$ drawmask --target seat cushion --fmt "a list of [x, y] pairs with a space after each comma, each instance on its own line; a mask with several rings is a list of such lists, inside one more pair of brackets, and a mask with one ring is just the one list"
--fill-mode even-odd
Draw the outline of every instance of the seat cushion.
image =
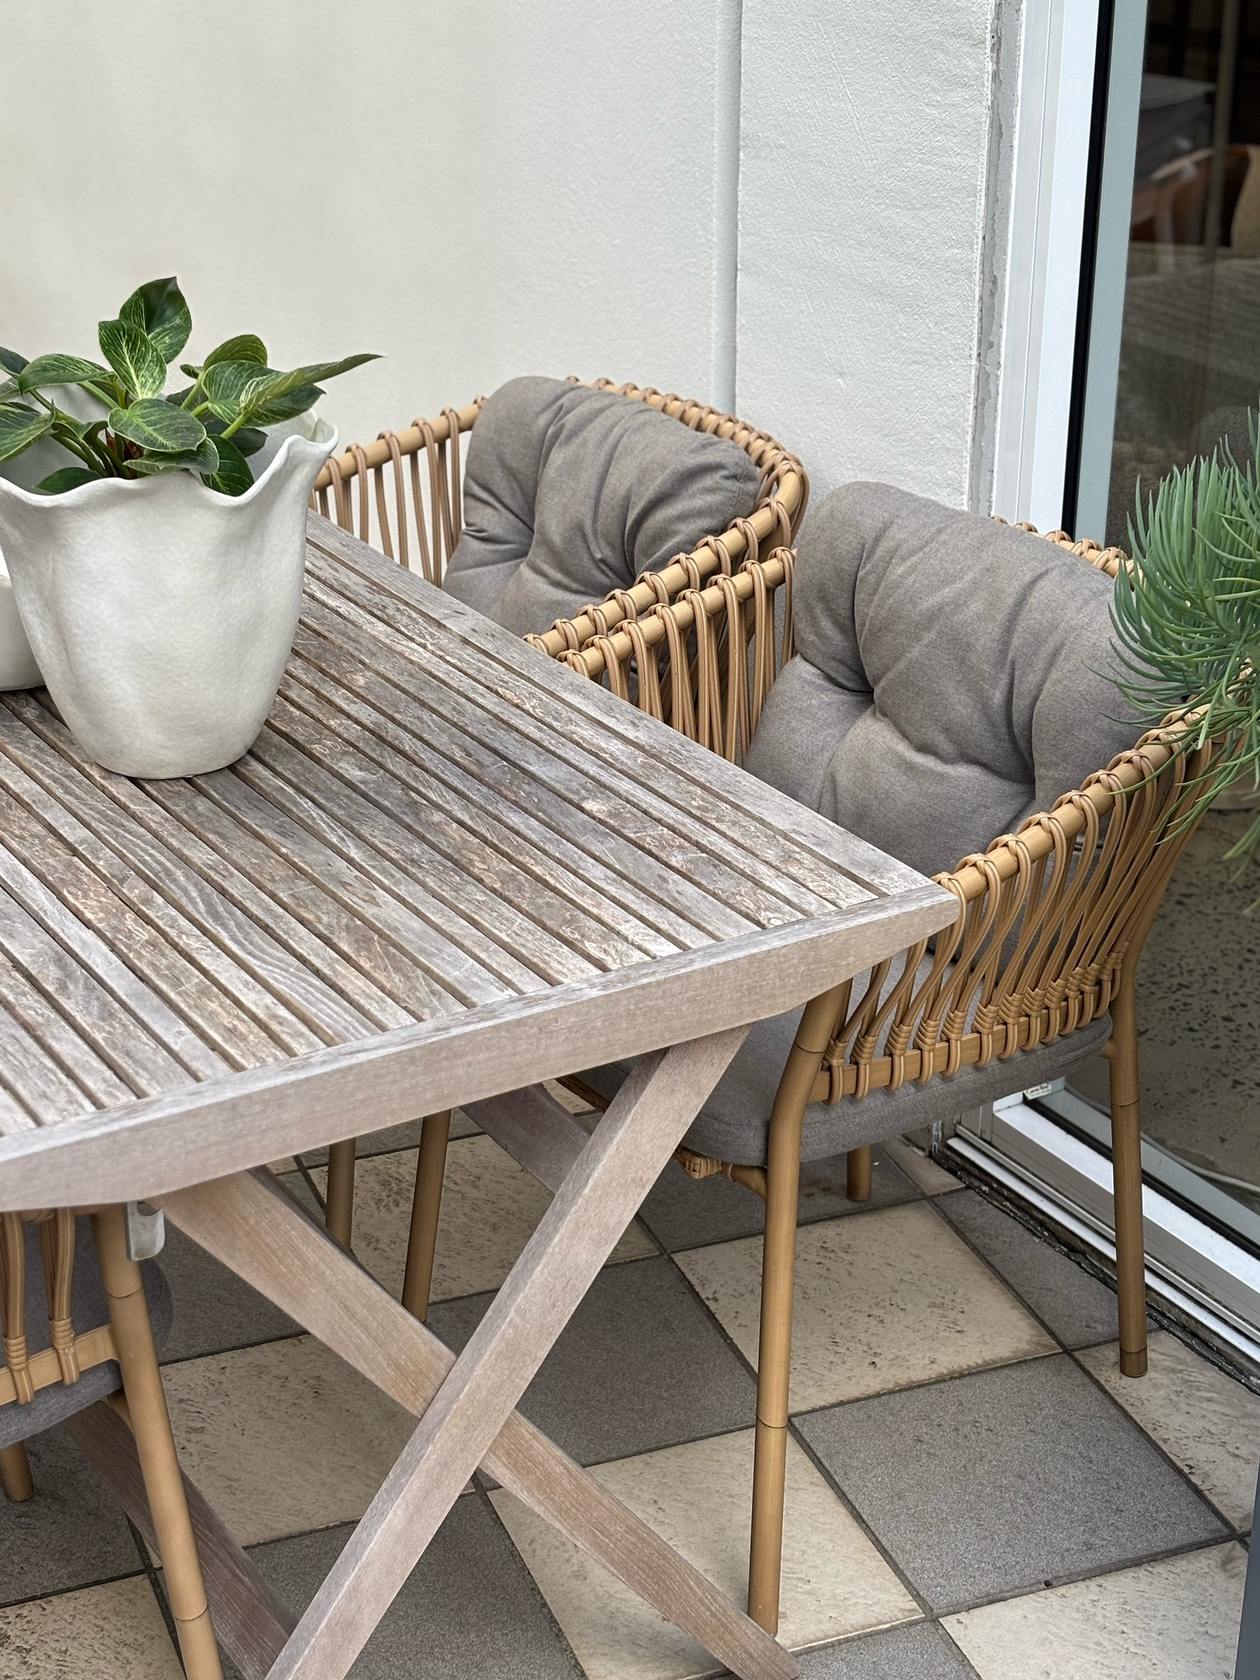
[[794, 578], [796, 655], [773, 686], [745, 763], [751, 772], [927, 875], [945, 870], [1059, 797], [1134, 743], [1141, 728], [1110, 679], [1123, 673], [1110, 639], [1111, 580], [1085, 560], [1039, 537], [881, 484], [857, 483], [836, 491], [811, 515], [801, 539]]
[[744, 450], [729, 440], [694, 431], [638, 400], [550, 378], [522, 377], [507, 383], [487, 399], [470, 436], [464, 488], [464, 529], [448, 565], [445, 586], [450, 593], [518, 634], [536, 632], [631, 583], [643, 571], [659, 569], [708, 534], [719, 534], [737, 517], [751, 514], [759, 496], [760, 474]]
[[[30, 1438], [122, 1387], [118, 1363], [109, 1361], [84, 1371], [77, 1382], [68, 1386], [58, 1382], [37, 1390], [33, 1400], [23, 1405], [13, 1402], [0, 1406], [0, 1448]], [[76, 1334], [107, 1324], [110, 1315], [99, 1271], [89, 1218], [83, 1215], [77, 1219], [71, 1314]], [[25, 1329], [28, 1351], [33, 1354], [48, 1346], [47, 1305], [38, 1225], [26, 1224]], [[140, 1266], [156, 1345], [160, 1349], [170, 1332], [173, 1314], [169, 1288], [157, 1262], [147, 1261]]]
[[[1110, 1018], [1106, 1016], [1054, 1043], [929, 1080], [925, 1085], [905, 1084], [895, 1092], [876, 1089], [861, 1099], [843, 1098], [835, 1104], [815, 1103], [807, 1106], [804, 1116], [801, 1157], [808, 1162], [954, 1117], [971, 1108], [1060, 1077], [1101, 1050], [1110, 1032]], [[755, 1024], [685, 1136], [686, 1145], [697, 1152], [740, 1164], [764, 1166], [771, 1108], [802, 1011], [798, 1009]], [[615, 1094], [630, 1068], [626, 1062], [589, 1070], [582, 1077], [608, 1098]]]

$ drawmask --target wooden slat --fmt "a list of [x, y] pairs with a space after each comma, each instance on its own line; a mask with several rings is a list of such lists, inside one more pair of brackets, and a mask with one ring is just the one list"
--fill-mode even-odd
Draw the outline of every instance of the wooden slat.
[[[10, 1012], [0, 993], [0, 1082], [32, 1117], [38, 1126], [47, 1126], [93, 1113], [96, 1104]], [[0, 989], [14, 973], [8, 964], [0, 965]]]
[[[548, 784], [555, 756], [537, 753], [530, 742], [512, 759], [492, 752], [463, 725], [466, 718], [474, 732], [482, 721], [474, 708], [448, 705], [440, 741], [426, 740], [432, 713], [421, 700], [391, 684], [371, 661], [366, 663], [306, 623], [299, 626], [290, 673], [328, 706], [336, 706], [376, 738], [448, 783], [466, 804], [470, 799], [495, 812], [509, 828], [530, 822], [544, 848], [552, 835], [566, 838], [620, 887], [621, 900], [649, 916], [684, 949], [708, 942], [710, 938], [749, 930], [752, 924], [652, 854], [637, 851], [628, 872], [626, 847], [597, 814]], [[433, 703], [448, 698], [435, 685]]]
[[761, 931], [701, 952], [689, 952], [403, 1028], [356, 1045], [337, 1047], [88, 1117], [69, 1129], [64, 1148], [57, 1133], [42, 1129], [0, 1140], [0, 1209], [140, 1198], [236, 1171], [241, 1163], [271, 1160], [563, 1075], [598, 1061], [626, 1059], [676, 1041], [681, 1030], [701, 1036], [788, 1009], [946, 925], [957, 914], [954, 898], [926, 882], [891, 905], [878, 899], [806, 924]]
[[[520, 737], [555, 750], [568, 746], [566, 759], [585, 763], [607, 799], [614, 792], [627, 810], [638, 814], [639, 844], [646, 844], [649, 829], [675, 868], [691, 847], [701, 852], [714, 879], [714, 890], [756, 924], [764, 926], [833, 908], [834, 898], [823, 899], [747, 847], [747, 836], [723, 832], [742, 825], [730, 817], [719, 826], [691, 807], [706, 803], [699, 788], [680, 787], [668, 767], [597, 727], [589, 727], [581, 713], [558, 708], [525, 677], [505, 670], [487, 673], [484, 659], [445, 636], [417, 614], [406, 619], [403, 630], [373, 615], [382, 610], [370, 583], [347, 579], [344, 569], [312, 561], [309, 572], [307, 622], [328, 628], [337, 638], [371, 656], [372, 643], [382, 644], [376, 659], [387, 658], [395, 684], [411, 689], [418, 667], [448, 695], [463, 692], [484, 711], [485, 728], [510, 757]], [[865, 893], [831, 871], [829, 885], [850, 902]], [[339, 622], [334, 629], [314, 612], [317, 605]]]
[[[70, 808], [81, 821], [79, 825], [174, 907], [204, 936], [214, 941], [256, 985], [262, 985], [285, 1009], [274, 1021], [282, 1035], [291, 1034], [293, 1021], [306, 1027], [309, 1043], [294, 1042], [295, 1050], [362, 1036], [378, 1024], [352, 1006], [265, 929], [248, 916], [83, 775], [77, 772], [48, 742], [0, 710], [0, 781], [62, 832], [63, 809]], [[59, 800], [62, 811], [34, 806], [29, 789], [35, 783]], [[106, 860], [103, 866], [112, 882], [121, 881], [121, 870]], [[11, 773], [19, 766], [26, 773], [19, 784]], [[124, 778], [114, 779], [131, 790]]]
[[[287, 736], [290, 717], [299, 714], [324, 730], [323, 758], [369, 798], [375, 797], [380, 771], [388, 788], [417, 794], [431, 807], [453, 808], [452, 830], [473, 834], [545, 881], [557, 862], [564, 873], [555, 888], [649, 956], [709, 942], [698, 930], [574, 844], [566, 834], [545, 826], [537, 817], [506, 798], [503, 790], [491, 790], [440, 755], [304, 661], [293, 659], [281, 686], [281, 696], [289, 705], [289, 712], [276, 707], [268, 726]], [[341, 757], [342, 745], [354, 751]]]
[[[431, 806], [397, 789], [381, 794], [393, 810], [368, 800], [318, 763], [320, 733], [282, 700], [277, 702], [278, 723], [307, 738], [298, 746], [289, 733], [267, 727], [236, 772], [279, 805], [276, 777], [300, 795], [300, 804], [284, 807], [296, 816], [298, 809], [312, 804], [334, 821], [319, 824], [321, 837], [342, 834], [337, 848], [374, 880], [418, 908], [436, 895], [484, 937], [485, 961], [501, 973], [504, 953], [552, 984], [581, 976], [595, 967], [609, 968], [644, 955], [579, 914], [555, 893], [465, 832], [464, 855], [458, 864], [429, 844], [426, 837], [443, 819]], [[416, 895], [406, 878], [428, 890]], [[273, 774], [256, 779], [258, 764]], [[550, 931], [559, 924], [563, 938]]]
[[393, 597], [406, 610], [406, 634], [466, 671], [471, 667], [456, 651], [463, 644], [483, 687], [506, 696], [505, 683], [520, 704], [527, 689], [544, 698], [552, 724], [586, 749], [669, 793], [716, 831], [735, 840], [748, 860], [787, 868], [802, 886], [835, 903], [836, 873], [873, 892], [896, 892], [914, 883], [914, 871], [673, 731], [664, 732], [636, 708], [623, 706], [593, 681], [574, 682], [567, 668], [541, 655], [525, 658], [516, 639], [489, 620], [399, 567], [391, 567], [371, 550], [316, 515], [307, 522], [311, 546], [335, 562], [329, 571], [310, 558], [307, 565], [335, 587], [353, 572], [370, 587], [354, 598], [371, 603], [371, 589]]
[[209, 846], [278, 906], [316, 936], [317, 946], [327, 946], [355, 966], [414, 1020], [459, 1009], [462, 1002], [389, 939], [324, 890], [323, 883], [295, 865], [234, 820], [230, 813], [182, 781], [145, 784], [150, 799], [183, 822], [193, 837]]
[[[132, 910], [225, 993], [288, 1053], [299, 1054], [327, 1043], [256, 978], [254, 971], [237, 963], [233, 949], [213, 940], [168, 897], [139, 876], [130, 861], [135, 854], [135, 836], [124, 836], [125, 853], [113, 849], [0, 751], [0, 785], [38, 818]], [[199, 896], [177, 869], [168, 884], [171, 894], [180, 893], [183, 902]], [[93, 790], [71, 788], [67, 794], [82, 806]], [[4, 745], [4, 725], [0, 722], [0, 746]], [[150, 850], [141, 835], [140, 851]]]
[[188, 1072], [103, 985], [6, 893], [0, 892], [0, 950], [45, 998], [47, 1011], [65, 1019], [93, 1052], [117, 1075], [129, 1093], [142, 1096], [179, 1088], [188, 1082]]
[[[392, 655], [409, 646], [401, 636], [383, 649], [359, 622], [351, 622], [327, 605], [317, 586], [311, 587], [303, 625], [322, 634], [334, 646], [352, 651], [370, 671], [384, 667], [391, 687], [418, 702], [407, 714], [408, 724], [440, 751], [457, 730], [473, 739], [484, 775], [499, 785], [498, 763], [521, 765], [532, 780], [609, 833], [614, 843], [605, 860], [642, 879], [635, 868], [641, 858], [654, 858], [674, 879], [692, 886], [686, 910], [719, 935], [800, 918], [792, 907], [763, 892], [705, 845], [695, 829], [686, 834], [663, 819], [671, 808], [640, 790], [598, 773], [599, 765], [586, 769], [579, 753], [566, 758], [546, 728], [495, 709], [495, 696], [443, 685], [439, 672], [428, 665], [408, 670]], [[300, 653], [319, 664], [321, 655], [299, 634]]]
[[[137, 1093], [131, 1090], [92, 1046], [27, 978], [4, 957], [0, 955], [0, 999], [16, 1021], [50, 1058], [90, 1100], [93, 1106], [103, 1108], [130, 1101]], [[22, 914], [9, 898], [0, 893], [0, 919], [7, 919], [10, 913]]]
[[[376, 887], [368, 876], [347, 857], [230, 770], [196, 778], [189, 784], [212, 800], [240, 826], [322, 887], [365, 925], [377, 931], [463, 1004], [485, 1002], [503, 995], [510, 987], [465, 948], [474, 943], [471, 929], [436, 900], [431, 900], [424, 918], [389, 890]], [[352, 850], [348, 837], [338, 836], [346, 850]], [[532, 985], [542, 984], [536, 976], [527, 976]]]
[[54, 891], [63, 906], [113, 948], [125, 952], [128, 966], [190, 1024], [203, 1044], [211, 1046], [228, 1066], [241, 1068], [281, 1058], [284, 1048], [138, 914], [132, 911], [102, 879], [10, 796], [0, 790], [0, 833], [9, 852]]
[[[280, 946], [298, 960], [299, 968], [319, 990], [320, 1009], [309, 1003], [313, 1016], [330, 1028], [330, 1039], [356, 1037], [361, 1019], [383, 1028], [402, 1025], [416, 1018], [329, 945], [324, 944], [276, 898], [269, 897], [255, 883], [130, 780], [107, 772], [87, 759], [64, 726], [29, 694], [6, 694], [0, 698], [28, 727], [27, 742], [33, 750], [43, 743], [55, 749], [93, 789], [100, 792], [160, 843], [164, 855], [183, 862], [213, 889], [215, 901], [243, 913], [253, 926], [265, 928]], [[19, 761], [38, 780], [47, 760], [24, 750]], [[319, 975], [335, 988], [334, 998], [347, 1000], [343, 1010], [323, 996]]]
[[[66, 907], [51, 889], [22, 864], [4, 845], [0, 845], [0, 883], [46, 932], [56, 939], [88, 972], [144, 1023], [161, 1044], [196, 1078], [212, 1078], [230, 1071], [230, 1064], [195, 1034], [186, 1021], [124, 964], [106, 942]], [[0, 836], [5, 832], [0, 821]]]
[[[435, 885], [454, 870], [458, 891], [465, 878], [492, 898], [491, 929], [506, 937], [513, 924], [504, 914], [504, 905], [520, 915], [526, 927], [526, 941], [517, 953], [538, 968], [533, 952], [547, 956], [546, 947], [538, 948], [535, 933], [540, 927], [567, 954], [567, 948], [580, 952], [597, 966], [607, 968], [639, 960], [647, 953], [586, 911], [573, 895], [559, 859], [534, 859], [519, 837], [506, 836], [508, 845], [494, 846], [483, 835], [484, 824], [466, 825], [448, 815], [444, 802], [423, 798], [344, 743], [320, 723], [280, 697], [252, 756], [284, 775], [276, 754], [277, 739], [303, 756], [296, 762], [308, 792], [317, 797], [321, 790], [344, 801], [347, 790], [387, 819], [377, 830], [380, 846], [395, 863]], [[554, 973], [556, 980], [577, 976], [566, 959]], [[475, 908], [482, 900], [464, 890], [458, 894], [465, 905]], [[429, 867], [428, 859], [440, 856], [442, 876]]]

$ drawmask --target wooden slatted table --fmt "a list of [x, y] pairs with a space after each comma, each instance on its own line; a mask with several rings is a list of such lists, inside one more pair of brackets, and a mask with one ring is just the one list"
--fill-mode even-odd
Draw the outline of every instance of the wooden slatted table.
[[[790, 1657], [513, 1409], [753, 1021], [802, 1002], [950, 921], [955, 903], [931, 883], [554, 663], [320, 519], [311, 519], [304, 616], [274, 713], [251, 753], [230, 769], [184, 781], [129, 782], [90, 763], [38, 693], [0, 697], [0, 1211], [147, 1200], [421, 1418], [414, 1435], [304, 1617], [262, 1616], [237, 1657], [250, 1673], [328, 1680], [343, 1676], [478, 1463], [744, 1677], [790, 1676]], [[457, 1359], [286, 1198], [262, 1162], [479, 1100], [517, 1153], [558, 1193], [464, 1354]], [[528, 1088], [594, 1063], [641, 1056], [634, 1074], [589, 1138]]]

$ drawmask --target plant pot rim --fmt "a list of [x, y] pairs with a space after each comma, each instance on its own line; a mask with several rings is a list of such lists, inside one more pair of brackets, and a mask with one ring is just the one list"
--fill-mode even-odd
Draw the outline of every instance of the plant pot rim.
[[[0, 495], [10, 495], [32, 507], [88, 506], [120, 491], [138, 499], [141, 494], [151, 496], [159, 491], [167, 474], [154, 474], [131, 480], [114, 477], [103, 477], [55, 495], [28, 490], [6, 479], [0, 478]], [[286, 436], [262, 475], [240, 497], [229, 497], [205, 485], [195, 472], [186, 472], [181, 475], [191, 480], [195, 497], [213, 505], [230, 502], [239, 506], [248, 503], [262, 490], [291, 452], [290, 445], [315, 446], [327, 456], [335, 451], [338, 440], [337, 428], [324, 418], [317, 416], [312, 436], [295, 432]]]

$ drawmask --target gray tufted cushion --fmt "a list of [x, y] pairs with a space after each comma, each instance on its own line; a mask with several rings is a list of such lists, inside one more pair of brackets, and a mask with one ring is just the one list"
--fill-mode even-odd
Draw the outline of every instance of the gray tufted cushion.
[[[121, 1377], [117, 1363], [110, 1361], [83, 1371], [77, 1383], [67, 1386], [59, 1382], [37, 1390], [33, 1400], [21, 1406], [14, 1401], [0, 1407], [0, 1448], [33, 1437], [121, 1387]], [[76, 1240], [71, 1312], [76, 1334], [108, 1323], [109, 1315], [88, 1217], [82, 1216], [76, 1222]], [[47, 1307], [38, 1226], [26, 1225], [25, 1330], [29, 1352], [34, 1353], [48, 1346]], [[156, 1262], [144, 1262], [141, 1268], [155, 1341], [159, 1349], [169, 1334], [172, 1320], [171, 1297], [165, 1280]]]
[[464, 490], [464, 529], [449, 564], [444, 585], [451, 594], [518, 634], [538, 632], [669, 560], [755, 508], [761, 477], [746, 453], [731, 441], [695, 432], [639, 401], [550, 378], [524, 377], [510, 381], [488, 398], [470, 436]]
[[[1122, 701], [1103, 673], [1118, 669], [1110, 641], [1111, 581], [1087, 562], [1044, 539], [877, 484], [853, 484], [833, 493], [811, 517], [800, 545], [794, 581], [794, 619], [799, 652], [772, 688], [745, 765], [750, 771], [925, 874], [947, 869], [1072, 788], [1136, 741], [1140, 724], [1116, 720]], [[805, 1110], [802, 1159], [816, 1159], [959, 1114], [1002, 1095], [1054, 1078], [1100, 1050], [1111, 1029], [1107, 1016], [1056, 1043], [931, 1081]], [[770, 1109], [801, 1012], [797, 1010], [756, 1024], [685, 1137], [689, 1148], [743, 1164], [764, 1164]], [[621, 1085], [626, 1063], [591, 1070], [585, 1077], [607, 1096]]]
[[773, 687], [745, 764], [750, 771], [927, 875], [946, 869], [1054, 800], [1134, 743], [1139, 731], [1105, 673], [1119, 673], [1108, 616], [1113, 583], [1086, 561], [1039, 537], [878, 484], [851, 484], [833, 493], [810, 518], [799, 548], [793, 589], [797, 654]]

